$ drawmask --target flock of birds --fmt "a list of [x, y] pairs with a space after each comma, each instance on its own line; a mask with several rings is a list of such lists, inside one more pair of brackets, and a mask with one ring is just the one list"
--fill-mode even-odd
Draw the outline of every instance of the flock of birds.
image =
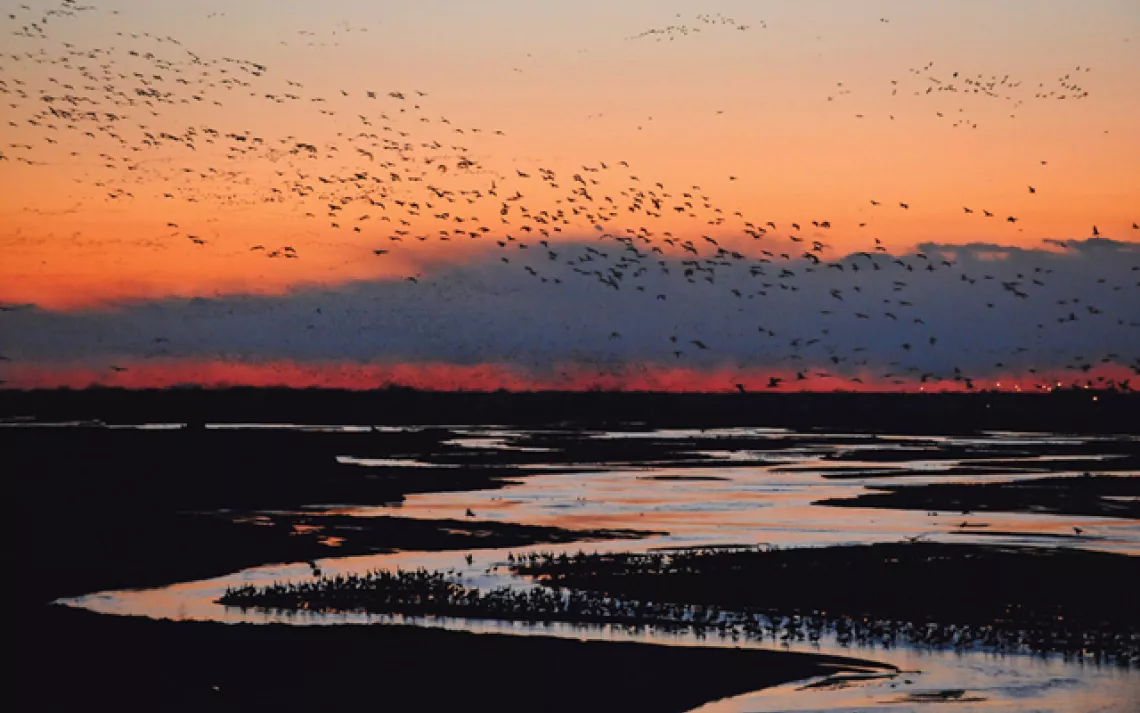
[[[739, 23], [733, 18], [717, 13], [711, 14], [699, 14], [689, 23], [683, 21], [679, 24], [671, 24], [665, 27], [648, 29], [628, 38], [630, 40], [639, 40], [651, 38], [658, 42], [665, 40], [672, 41], [679, 37], [686, 37], [700, 33], [705, 30], [722, 29], [734, 29], [740, 31], [747, 31], [751, 29], [750, 25]], [[767, 29], [766, 23], [761, 21], [759, 25], [759, 29]], [[678, 12], [674, 17], [681, 21], [682, 15]]]
[[[1017, 119], [1017, 110], [1031, 101], [1078, 101], [1090, 97], [1090, 91], [1077, 81], [1093, 70], [1089, 66], [1079, 66], [1054, 79], [1052, 83], [1040, 82], [1031, 88], [1023, 79], [1016, 79], [1008, 74], [965, 73], [960, 71], [944, 72], [936, 68], [934, 61], [919, 67], [908, 68], [902, 79], [890, 79], [890, 97], [910, 96], [912, 100], [975, 99], [1004, 103], [1010, 112], [1009, 119]], [[941, 121], [949, 121], [951, 128], [977, 129], [979, 124], [968, 115], [966, 101], [956, 101], [953, 110], [937, 107], [932, 113]], [[858, 96], [855, 90], [845, 82], [839, 82], [827, 98], [828, 102], [852, 101]], [[868, 119], [867, 113], [855, 113], [855, 119]], [[895, 114], [887, 114], [890, 121], [896, 121]]]
[[[582, 623], [691, 632], [702, 638], [711, 634], [735, 641], [770, 639], [775, 642], [818, 644], [824, 636], [832, 636], [839, 645], [892, 648], [904, 642], [913, 646], [963, 650], [980, 648], [1005, 652], [1077, 652], [1126, 661], [1136, 657], [1136, 643], [1127, 636], [1073, 629], [1055, 621], [1050, 626], [1021, 629], [997, 622], [992, 625], [911, 622], [818, 612], [793, 614], [764, 610], [739, 611], [712, 605], [644, 601], [571, 588], [536, 586], [525, 588], [503, 586], [485, 591], [462, 584], [462, 573], [421, 570], [375, 570], [360, 574], [320, 576], [311, 581], [277, 582], [261, 587], [246, 585], [228, 587], [217, 603], [229, 607], [291, 613], [329, 613], [362, 612], [383, 615], [435, 616], [551, 623], [555, 622]], [[568, 555], [533, 554], [511, 559], [513, 570], [540, 571], [554, 563], [566, 566]], [[584, 561], [590, 556], [580, 552], [572, 561]]]
[[[231, 249], [239, 238], [219, 232], [215, 212], [230, 208], [271, 205], [326, 235], [339, 236], [360, 248], [360, 259], [382, 261], [414, 256], [422, 243], [467, 257], [494, 254], [502, 270], [516, 270], [540, 290], [561, 290], [572, 282], [671, 309], [672, 304], [714, 291], [739, 315], [734, 322], [755, 338], [756, 352], [782, 372], [766, 381], [769, 388], [833, 376], [899, 385], [956, 382], [965, 389], [1042, 349], [1048, 334], [1088, 320], [1119, 334], [1122, 345], [1137, 345], [1138, 311], [1111, 312], [1087, 298], [1087, 289], [1108, 297], [1140, 288], [1140, 263], [1098, 278], [1094, 285], [1050, 284], [1054, 267], [1045, 262], [1017, 275], [1003, 275], [1001, 265], [968, 274], [955, 255], [939, 249], [895, 257], [877, 238], [863, 250], [838, 256], [829, 239], [832, 223], [825, 214], [779, 223], [718, 205], [711, 190], [697, 185], [666, 185], [621, 160], [589, 160], [573, 170], [517, 163], [508, 171], [490, 165], [485, 156], [504, 151], [505, 131], [469, 125], [431, 111], [428, 94], [416, 90], [325, 88], [319, 93], [291, 80], [275, 80], [268, 66], [251, 60], [199, 55], [174, 37], [120, 31], [114, 47], [85, 47], [53, 40], [51, 29], [101, 10], [72, 0], [62, 0], [48, 11], [23, 5], [6, 17], [12, 34], [39, 46], [33, 51], [0, 53], [0, 90], [8, 130], [19, 137], [1, 147], [0, 168], [11, 179], [18, 167], [73, 165], [85, 169], [80, 181], [110, 205], [157, 199], [177, 207], [192, 220], [165, 220], [162, 242], [182, 241], [199, 250]], [[1019, 306], [1029, 300], [1053, 300], [1055, 315], [1032, 326], [1023, 344], [992, 351], [993, 366], [930, 368], [920, 357], [958, 341], [927, 323], [922, 308], [961, 297], [924, 289], [936, 279], [980, 298], [970, 302], [1019, 323]], [[1010, 103], [1013, 110], [1027, 100], [1079, 100], [1090, 94], [1079, 82], [1091, 70], [1079, 67], [1049, 87], [995, 75], [936, 74], [932, 63], [910, 70], [913, 96], [968, 94]], [[225, 119], [227, 106], [278, 105], [282, 113], [313, 115], [340, 129], [333, 137], [282, 136], [213, 123], [186, 123], [187, 115]], [[1076, 373], [1076, 385], [1130, 389], [1129, 381], [1092, 373], [1105, 364], [1140, 372], [1140, 354], [1083, 354], [1062, 346], [1028, 370], [1041, 389], [1057, 388], [1054, 364]], [[675, 364], [715, 354], [717, 334], [670, 332], [659, 336], [661, 360]], [[798, 295], [825, 296], [830, 308], [815, 311], [792, 333], [765, 325], [766, 302], [795, 310]], [[636, 36], [671, 39], [707, 28], [751, 29], [727, 16], [700, 14], [692, 24], [673, 25]], [[852, 342], [839, 322], [858, 325], [858, 336], [904, 329], [888, 363], [879, 364], [867, 343]], [[268, 260], [303, 260], [307, 246], [262, 241], [240, 249]], [[962, 206], [964, 214], [1016, 224], [1020, 217], [982, 206]], [[909, 200], [868, 199], [870, 211], [908, 211]], [[402, 278], [427, 290], [433, 279], [421, 272]], [[954, 124], [977, 128], [963, 113]], [[1055, 248], [1078, 247], [1078, 242], [1053, 241]], [[851, 94], [841, 84], [832, 101]], [[624, 339], [617, 323], [608, 339]], [[908, 90], [895, 79], [892, 93]], [[1087, 238], [1102, 238], [1094, 224]]]

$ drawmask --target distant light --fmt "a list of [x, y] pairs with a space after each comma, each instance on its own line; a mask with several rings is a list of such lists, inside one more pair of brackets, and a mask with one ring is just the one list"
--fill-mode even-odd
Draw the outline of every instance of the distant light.
[[1099, 397], [1095, 395], [1092, 398], [1092, 399], [1094, 402], [1098, 400]]

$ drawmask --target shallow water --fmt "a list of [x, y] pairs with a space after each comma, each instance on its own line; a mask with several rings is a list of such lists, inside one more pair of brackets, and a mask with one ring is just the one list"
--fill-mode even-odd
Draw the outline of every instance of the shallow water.
[[[799, 434], [777, 429], [720, 429], [716, 431], [607, 432], [592, 434], [596, 439], [645, 438], [664, 439], [727, 438], [725, 449], [699, 450], [709, 460], [697, 467], [605, 463], [577, 466], [580, 472], [535, 473], [499, 490], [411, 495], [399, 506], [371, 507], [315, 505], [306, 510], [361, 517], [388, 515], [428, 519], [463, 518], [469, 508], [481, 520], [584, 529], [623, 528], [669, 532], [640, 539], [513, 548], [515, 554], [533, 551], [622, 551], [684, 546], [767, 544], [784, 547], [897, 541], [915, 537], [936, 541], [1072, 546], [1140, 556], [1140, 524], [1132, 520], [1040, 514], [936, 512], [826, 507], [812, 504], [824, 498], [853, 497], [872, 485], [1007, 481], [1045, 476], [1042, 464], [1055, 463], [1048, 476], [1081, 475], [1064, 469], [1063, 460], [1076, 457], [1033, 454], [1034, 447], [1063, 445], [1094, 446], [1101, 440], [1042, 434], [985, 434], [968, 438], [866, 438], [841, 434]], [[1134, 711], [1140, 696], [1140, 671], [1091, 661], [980, 651], [933, 651], [917, 647], [843, 646], [827, 635], [817, 643], [750, 640], [684, 631], [571, 624], [532, 625], [499, 621], [355, 614], [281, 613], [225, 608], [213, 602], [230, 586], [312, 578], [307, 563], [254, 568], [225, 577], [144, 591], [104, 592], [63, 602], [101, 612], [162, 618], [306, 625], [359, 624], [382, 622], [472, 631], [608, 640], [629, 640], [672, 645], [789, 649], [861, 657], [894, 665], [907, 673], [841, 687], [803, 689], [802, 684], [775, 688], [703, 706], [702, 713], [784, 710], [999, 711]], [[450, 570], [467, 585], [529, 587], [531, 583], [506, 571], [507, 550], [472, 550], [470, 565], [462, 552], [403, 552], [387, 555], [320, 559], [318, 563], [326, 575], [395, 567]], [[525, 446], [528, 430], [465, 427], [447, 444], [469, 448], [523, 451], [535, 456], [538, 467], [565, 470], [566, 463], [541, 463], [542, 451]], [[827, 460], [831, 456], [903, 449], [924, 451], [921, 461]], [[947, 468], [1000, 459], [1009, 472], [965, 477], [944, 474]], [[340, 460], [368, 469], [412, 464], [402, 459], [359, 459], [346, 452]], [[745, 451], [732, 448], [730, 439], [768, 440], [765, 448]], [[843, 479], [826, 479], [822, 473], [841, 465], [845, 470]], [[923, 473], [901, 477], [881, 474], [899, 469]], [[855, 475], [846, 468], [865, 469], [867, 475]], [[963, 459], [961, 448], [977, 450]]]

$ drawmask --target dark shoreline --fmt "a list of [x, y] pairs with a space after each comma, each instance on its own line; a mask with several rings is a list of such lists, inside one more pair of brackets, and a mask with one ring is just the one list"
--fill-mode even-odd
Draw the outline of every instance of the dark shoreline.
[[303, 627], [159, 621], [102, 615], [54, 606], [38, 617], [39, 634], [21, 642], [16, 679], [23, 690], [36, 690], [36, 710], [186, 711], [274, 711], [278, 713], [377, 710], [424, 711], [485, 710], [491, 702], [498, 711], [657, 711], [682, 713], [707, 702], [779, 684], [865, 668], [868, 661], [798, 653], [572, 641], [564, 639], [462, 633], [403, 626], [355, 626]]
[[1140, 392], [1068, 390], [1047, 393], [1016, 393], [1000, 392], [910, 394], [888, 393], [736, 393], [728, 394], [629, 392], [438, 392], [396, 388], [368, 391], [234, 387], [226, 389], [131, 390], [104, 388], [25, 391], [0, 390], [0, 418], [33, 417], [44, 421], [99, 419], [114, 423], [173, 422], [184, 423], [235, 422], [433, 425], [460, 423], [530, 425], [567, 423], [602, 426], [639, 423], [646, 427], [768, 426], [805, 429], [835, 428], [900, 433], [960, 433], [987, 430], [1015, 430], [1084, 433], [1140, 433]]
[[942, 514], [990, 512], [1019, 512], [1132, 519], [1140, 521], [1140, 478], [1123, 476], [1086, 476], [1050, 477], [1021, 480], [1009, 483], [939, 483], [920, 485], [878, 485], [855, 497], [825, 499], [814, 504], [834, 507], [900, 509], [930, 511]]
[[[796, 653], [577, 641], [548, 637], [474, 634], [389, 625], [310, 627], [183, 622], [103, 615], [44, 602], [53, 597], [91, 593], [115, 586], [134, 588], [203, 578], [275, 560], [283, 541], [246, 542], [232, 536], [199, 540], [200, 532], [176, 521], [133, 557], [29, 563], [7, 554], [10, 572], [23, 567], [21, 578], [31, 585], [17, 590], [13, 642], [20, 653], [11, 675], [25, 687], [36, 689], [38, 710], [197, 711], [356, 711], [373, 702], [382, 709], [438, 711], [477, 707], [488, 701], [488, 686], [506, 687], [513, 695], [494, 699], [500, 711], [686, 711], [711, 701], [784, 683], [880, 666], [872, 661]], [[433, 549], [432, 537], [444, 537], [439, 549], [462, 549], [579, 537], [584, 533], [484, 522], [412, 521], [391, 517], [393, 531], [373, 533], [391, 545], [402, 542], [417, 549]], [[181, 528], [187, 557], [169, 557], [173, 533]], [[496, 543], [454, 531], [467, 528], [499, 532]], [[213, 543], [241, 544], [236, 551], [219, 551]], [[568, 686], [567, 681], [590, 681], [589, 686]], [[325, 548], [327, 555], [348, 553]]]

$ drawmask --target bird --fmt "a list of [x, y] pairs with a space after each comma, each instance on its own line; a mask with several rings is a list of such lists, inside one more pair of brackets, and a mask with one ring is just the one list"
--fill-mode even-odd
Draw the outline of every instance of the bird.
[[[700, 303], [712, 317], [746, 304], [775, 313], [802, 314], [838, 327], [840, 320], [866, 320], [874, 326], [880, 315], [900, 330], [883, 343], [903, 346], [903, 363], [891, 366], [892, 378], [924, 383], [937, 378], [921, 357], [923, 338], [933, 347], [938, 337], [900, 331], [936, 322], [920, 310], [957, 298], [941, 281], [954, 274], [963, 300], [976, 298], [977, 312], [1013, 323], [1037, 324], [1042, 340], [1050, 334], [1050, 319], [1033, 312], [1053, 299], [1038, 300], [1063, 280], [1013, 278], [1016, 259], [1008, 261], [1010, 274], [983, 278], [956, 272], [959, 262], [906, 253], [893, 263], [878, 256], [893, 253], [875, 237], [873, 252], [825, 256], [832, 247], [816, 242], [800, 256], [786, 244], [807, 242], [812, 236], [782, 234], [776, 224], [830, 230], [829, 220], [763, 219], [718, 203], [715, 196], [695, 185], [683, 192], [666, 189], [666, 183], [639, 170], [634, 176], [627, 161], [582, 160], [580, 173], [565, 176], [557, 166], [538, 166], [543, 160], [505, 154], [497, 158], [527, 162], [495, 171], [481, 163], [484, 145], [458, 146], [483, 128], [463, 125], [457, 118], [435, 117], [424, 92], [390, 92], [332, 87], [324, 98], [308, 91], [302, 84], [283, 77], [290, 98], [264, 77], [268, 68], [243, 60], [192, 55], [189, 65], [169, 64], [149, 44], [157, 40], [127, 33], [119, 40], [142, 71], [133, 75], [110, 54], [103, 54], [105, 66], [74, 66], [78, 53], [42, 51], [36, 62], [72, 72], [92, 88], [82, 91], [63, 83], [66, 99], [48, 87], [71, 80], [50, 78], [34, 101], [9, 75], [14, 64], [33, 58], [26, 56], [1, 57], [5, 96], [26, 102], [14, 105], [11, 126], [29, 134], [72, 131], [77, 143], [94, 142], [77, 157], [96, 166], [106, 161], [102, 174], [74, 175], [109, 203], [126, 204], [147, 185], [148, 198], [162, 197], [164, 207], [184, 200], [192, 211], [150, 217], [161, 236], [178, 239], [155, 249], [190, 249], [180, 240], [189, 240], [204, 260], [220, 259], [229, 253], [228, 237], [220, 227], [209, 234], [198, 222], [216, 223], [221, 207], [280, 206], [300, 220], [304, 216], [308, 233], [354, 227], [335, 243], [319, 240], [307, 244], [347, 246], [360, 254], [349, 258], [369, 262], [371, 256], [393, 255], [391, 260], [372, 261], [371, 270], [402, 262], [419, 263], [424, 256], [411, 252], [423, 242], [436, 249], [464, 244], [504, 250], [495, 265], [503, 290], [542, 300], [539, 292], [581, 277], [590, 289], [603, 289], [616, 310], [626, 306], [620, 301], [643, 294], [663, 321]], [[287, 111], [300, 113], [312, 102], [311, 136], [259, 136], [259, 125], [227, 133], [199, 124], [182, 129], [176, 110], [184, 103], [225, 98], [228, 90], [249, 90], [251, 99], [289, 105]], [[797, 361], [794, 381], [813, 383], [813, 359], [840, 364], [857, 351], [838, 328], [832, 334], [805, 319], [795, 348], [775, 347], [774, 332], [759, 330], [775, 360]], [[941, 74], [930, 65], [913, 71], [942, 96], [965, 91], [1018, 104], [1017, 80]], [[464, 301], [464, 280], [429, 280], [420, 275], [403, 279], [416, 285], [424, 305]], [[361, 248], [368, 227], [391, 224], [390, 249]], [[1089, 318], [1082, 309], [1058, 315], [1057, 329], [1110, 312], [1109, 307], [1087, 305]], [[176, 147], [195, 152], [203, 166], [145, 158]], [[42, 147], [22, 137], [3, 157], [6, 171], [25, 153], [29, 159]], [[813, 298], [828, 295], [860, 311], [807, 310]], [[537, 265], [522, 233], [544, 237], [543, 248], [557, 247]], [[892, 274], [895, 269], [917, 276], [911, 285], [869, 284], [867, 280]], [[298, 259], [298, 251], [290, 245], [267, 251], [263, 244], [247, 247], [267, 258]], [[89, 122], [77, 122], [76, 106], [97, 99], [102, 108]], [[1013, 300], [1005, 302], [987, 290], [986, 279], [1005, 286]], [[687, 341], [702, 351], [710, 348], [692, 333], [673, 339], [674, 345]], [[595, 245], [569, 238], [578, 230], [598, 232]], [[1105, 320], [1105, 330], [1129, 326], [1119, 314]], [[316, 132], [318, 116], [332, 117], [340, 110], [323, 135]], [[1128, 286], [1100, 278], [1095, 284], [1123, 293]], [[466, 138], [447, 140], [435, 132], [442, 125]], [[926, 295], [909, 301], [896, 300], [893, 291]], [[1075, 252], [1079, 242], [1053, 241], [1055, 246]], [[874, 309], [880, 290], [893, 306]], [[598, 331], [594, 339], [618, 339], [618, 332]], [[498, 213], [502, 224], [481, 225], [482, 219]], [[373, 326], [367, 318], [358, 321], [362, 336]], [[938, 352], [955, 349], [952, 341], [943, 339]], [[225, 164], [207, 165], [205, 159], [225, 156]], [[729, 309], [714, 301], [723, 297], [737, 302]], [[356, 124], [360, 132], [343, 130], [342, 120]], [[522, 289], [512, 282], [512, 275], [528, 281]], [[662, 212], [682, 226], [664, 225]], [[0, 306], [6, 320], [17, 307]], [[973, 382], [958, 374], [958, 381], [972, 389]], [[65, 0], [68, 12], [80, 12], [73, 2]], [[1065, 77], [1061, 84], [1076, 87], [1074, 77]], [[1062, 87], [1072, 98], [1084, 91]], [[1023, 215], [1023, 225], [1032, 226], [1032, 215]], [[679, 359], [684, 354], [660, 342]], [[225, 67], [226, 80], [220, 80], [218, 67]], [[969, 198], [960, 197], [947, 202], [951, 206]], [[963, 205], [964, 214], [974, 214], [974, 208]], [[1105, 363], [1127, 363], [1119, 356]], [[661, 225], [677, 232], [660, 234]], [[900, 209], [909, 210], [911, 204], [899, 201]], [[344, 267], [329, 266], [330, 275]], [[840, 83], [840, 95], [851, 91]], [[46, 29], [32, 31], [46, 38]], [[102, 96], [95, 87], [108, 87]], [[254, 180], [263, 171], [268, 178]]]

